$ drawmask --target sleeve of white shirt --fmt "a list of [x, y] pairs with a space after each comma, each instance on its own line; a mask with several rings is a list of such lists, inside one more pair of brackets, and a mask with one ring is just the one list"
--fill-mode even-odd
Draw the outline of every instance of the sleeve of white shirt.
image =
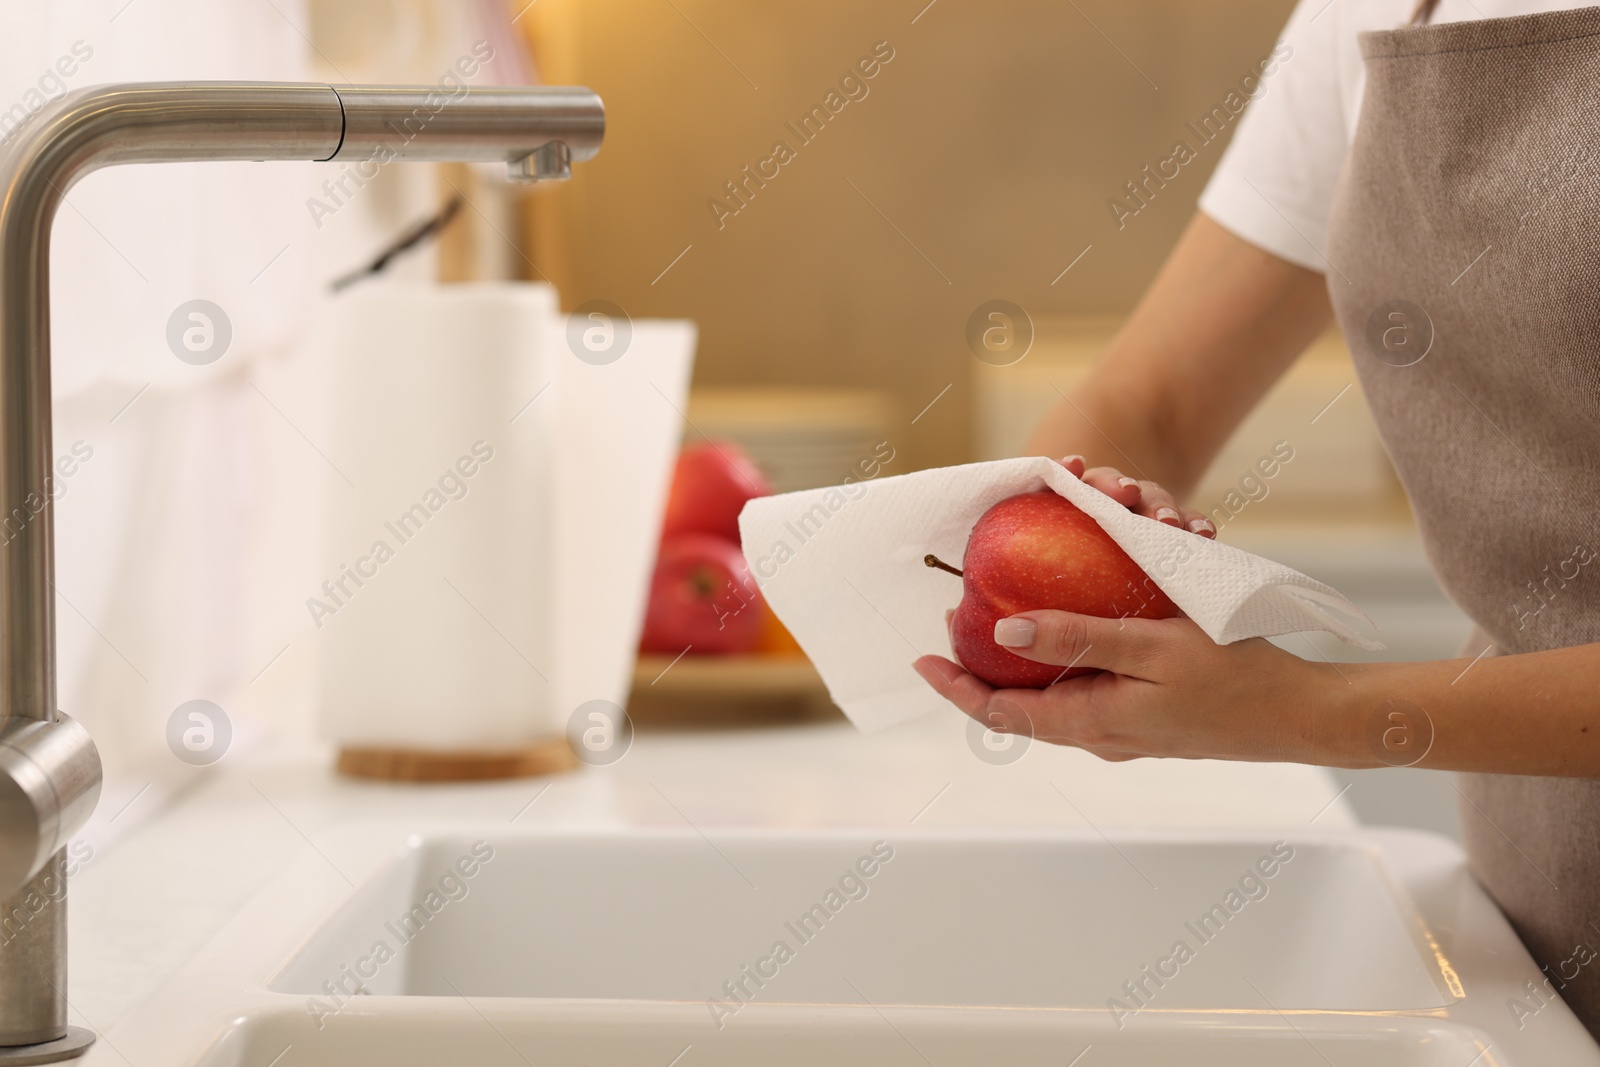
[[1344, 24], [1326, 0], [1301, 0], [1285, 29], [1273, 56], [1280, 58], [1275, 70], [1265, 77], [1237, 127], [1235, 135], [1201, 197], [1198, 206], [1209, 217], [1242, 238], [1282, 258], [1323, 273], [1328, 267], [1322, 253], [1334, 187], [1347, 150], [1346, 116], [1340, 76], [1338, 35]]

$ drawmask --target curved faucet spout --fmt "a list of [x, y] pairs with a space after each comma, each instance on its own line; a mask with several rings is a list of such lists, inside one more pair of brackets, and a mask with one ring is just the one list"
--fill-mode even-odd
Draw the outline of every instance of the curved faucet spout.
[[[219, 82], [109, 85], [74, 91], [40, 113], [0, 151], [0, 527], [0, 770], [0, 914], [9, 915], [32, 881], [47, 880], [60, 851], [85, 822], [98, 794], [101, 774], [95, 747], [81, 727], [59, 715], [56, 704], [51, 449], [49, 253], [52, 224], [65, 192], [88, 172], [111, 165], [183, 161], [259, 160], [502, 161], [513, 181], [569, 176], [571, 164], [596, 154], [604, 137], [604, 106], [595, 94], [583, 88], [457, 88]], [[43, 1057], [81, 1054], [66, 1036], [64, 905], [40, 913], [0, 960], [0, 1047], [38, 1044]]]
[[19, 717], [49, 721], [55, 717], [52, 521], [45, 484], [51, 447], [48, 264], [51, 225], [62, 197], [74, 182], [93, 170], [112, 165], [183, 161], [259, 160], [504, 161], [513, 177], [565, 176], [561, 161], [589, 160], [599, 149], [604, 133], [604, 106], [595, 94], [579, 87], [457, 89], [245, 83], [110, 84], [68, 94], [22, 130], [0, 158], [0, 522], [6, 526], [6, 545], [0, 553], [0, 719]]

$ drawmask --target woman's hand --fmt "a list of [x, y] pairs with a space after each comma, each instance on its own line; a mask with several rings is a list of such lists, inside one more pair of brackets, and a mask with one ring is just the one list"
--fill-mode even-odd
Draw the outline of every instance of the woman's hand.
[[1100, 668], [1097, 673], [1075, 676], [1043, 689], [995, 690], [944, 656], [924, 656], [913, 666], [936, 691], [989, 729], [1085, 749], [1107, 760], [1164, 757], [1303, 762], [1340, 766], [1377, 766], [1379, 761], [1366, 756], [1362, 723], [1346, 723], [1339, 697], [1347, 685], [1332, 665], [1307, 662], [1259, 638], [1218, 646], [1189, 619], [1108, 619], [1059, 611], [1030, 611], [998, 622], [996, 640], [1021, 657], [1051, 665]]
[[1086, 468], [1086, 462], [1082, 456], [1074, 455], [1059, 461], [1074, 475], [1136, 513], [1189, 531], [1208, 538], [1216, 537], [1216, 527], [1202, 512], [1182, 506], [1172, 494], [1154, 482], [1130, 477], [1111, 467]]
[[[1045, 609], [1017, 614], [996, 623], [995, 641], [1021, 657], [1049, 665], [1098, 669], [1041, 689], [994, 689], [945, 656], [924, 656], [913, 666], [935, 690], [988, 729], [1081, 748], [1108, 760], [1119, 761], [1142, 757], [1211, 758], [1366, 766], [1377, 764], [1361, 756], [1361, 732], [1328, 711], [1343, 681], [1332, 665], [1309, 663], [1259, 638], [1218, 646], [1189, 619], [1105, 618]], [[1216, 529], [1202, 513], [1183, 507], [1157, 483], [1126, 477], [1110, 466], [1087, 469], [1083, 457], [1074, 455], [1060, 462], [1075, 475], [1137, 513], [1212, 538]]]

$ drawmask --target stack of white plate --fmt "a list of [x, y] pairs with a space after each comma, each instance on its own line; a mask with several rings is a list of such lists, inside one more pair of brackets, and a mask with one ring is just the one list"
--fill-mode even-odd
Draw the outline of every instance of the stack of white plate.
[[776, 492], [787, 492], [889, 474], [904, 473], [893, 461], [895, 443], [888, 439], [892, 405], [886, 394], [868, 390], [832, 389], [774, 386], [766, 387], [698, 387], [692, 390], [684, 442], [689, 445], [704, 438], [733, 440], [742, 446], [770, 479]]

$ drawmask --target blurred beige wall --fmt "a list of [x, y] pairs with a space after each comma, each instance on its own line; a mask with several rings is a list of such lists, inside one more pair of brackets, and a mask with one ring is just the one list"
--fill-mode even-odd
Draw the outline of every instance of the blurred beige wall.
[[[587, 84], [605, 96], [609, 123], [605, 149], [567, 184], [531, 194], [524, 245], [535, 270], [558, 282], [567, 309], [592, 298], [613, 301], [633, 316], [693, 317], [701, 325], [698, 383], [871, 386], [893, 393], [905, 468], [965, 461], [972, 455], [972, 357], [965, 344], [966, 320], [981, 302], [1008, 298], [1038, 317], [1121, 314], [1129, 309], [1185, 223], [1225, 141], [1204, 146], [1186, 124], [1211, 112], [1268, 50], [1291, 5], [1290, 0], [1077, 0], [952, 0], [768, 2], [717, 0], [538, 0], [520, 20], [532, 36], [546, 82]], [[809, 145], [786, 126], [808, 112], [881, 40], [895, 54]], [[1142, 168], [1168, 157], [1180, 138], [1200, 155], [1119, 230], [1107, 205]], [[796, 155], [721, 228], [707, 202], [719, 196], [732, 207], [723, 184], [768, 157], [781, 138]], [[948, 385], [952, 388], [913, 425], [911, 420]], [[1061, 270], [1092, 245], [1069, 274]]]

